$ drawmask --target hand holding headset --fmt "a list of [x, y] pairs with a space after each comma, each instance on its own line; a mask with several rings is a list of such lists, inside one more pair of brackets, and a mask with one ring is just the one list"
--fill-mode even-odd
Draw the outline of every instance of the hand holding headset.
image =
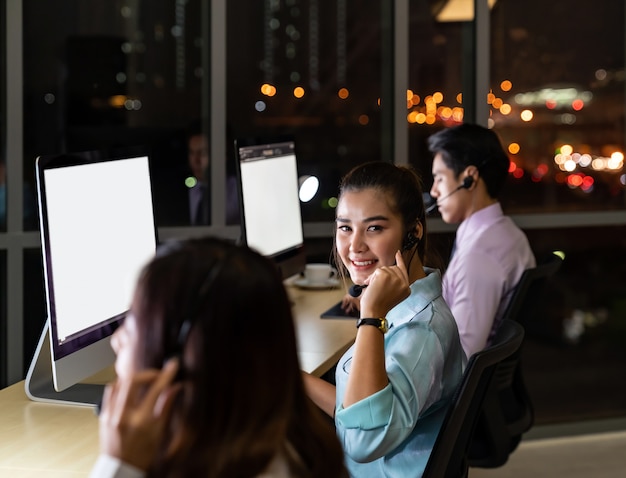
[[[404, 252], [409, 250], [413, 248], [420, 240], [413, 231], [409, 231], [402, 244], [402, 251]], [[363, 285], [353, 284], [348, 290], [348, 294], [353, 297], [359, 297], [364, 289], [368, 285]]]

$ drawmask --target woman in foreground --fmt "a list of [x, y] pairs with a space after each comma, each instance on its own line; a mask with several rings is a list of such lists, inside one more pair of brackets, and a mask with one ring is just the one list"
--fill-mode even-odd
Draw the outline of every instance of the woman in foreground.
[[100, 456], [91, 477], [307, 477], [330, 478], [346, 476], [342, 451], [332, 427], [306, 395], [298, 363], [295, 334], [289, 301], [276, 268], [270, 261], [253, 251], [218, 239], [196, 239], [174, 244], [162, 249], [144, 269], [139, 279], [129, 315], [113, 337], [118, 380], [106, 389], [100, 421]]

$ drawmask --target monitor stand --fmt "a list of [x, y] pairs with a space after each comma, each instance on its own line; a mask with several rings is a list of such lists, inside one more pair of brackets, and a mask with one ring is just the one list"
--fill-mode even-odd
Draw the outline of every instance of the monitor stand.
[[72, 386], [62, 391], [57, 391], [54, 386], [51, 357], [49, 330], [49, 320], [46, 320], [41, 336], [25, 380], [25, 391], [27, 396], [34, 401], [50, 403], [96, 407], [101, 403], [105, 385], [97, 384], [86, 384], [80, 383]]

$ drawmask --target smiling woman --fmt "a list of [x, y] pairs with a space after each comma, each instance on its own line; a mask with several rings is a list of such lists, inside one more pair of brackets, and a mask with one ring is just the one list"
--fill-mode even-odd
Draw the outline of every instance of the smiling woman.
[[420, 477], [440, 428], [444, 413], [461, 376], [465, 361], [454, 319], [441, 295], [441, 277], [438, 271], [423, 266], [426, 227], [421, 181], [413, 170], [383, 162], [369, 162], [356, 167], [342, 179], [336, 215], [335, 256], [355, 284], [365, 286], [357, 299], [348, 295], [343, 305], [359, 309], [356, 343], [343, 355], [336, 368], [335, 386], [313, 376], [305, 376], [308, 392], [316, 404], [335, 420], [337, 432], [343, 444], [351, 476], [389, 476]]

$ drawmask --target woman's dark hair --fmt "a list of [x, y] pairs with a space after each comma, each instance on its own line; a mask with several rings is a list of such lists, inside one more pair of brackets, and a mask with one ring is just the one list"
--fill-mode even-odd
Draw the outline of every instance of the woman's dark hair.
[[[159, 460], [148, 476], [252, 477], [261, 473], [278, 452], [287, 457], [293, 476], [334, 477], [343, 475], [343, 453], [333, 429], [306, 395], [297, 356], [295, 333], [289, 300], [276, 267], [268, 259], [249, 249], [215, 238], [188, 240], [162, 249], [144, 269], [139, 279], [132, 307], [140, 338], [136, 359], [139, 367], [160, 367], [169, 356], [182, 352], [183, 389], [173, 413], [172, 426]], [[295, 450], [300, 459], [290, 459], [289, 446]], [[189, 325], [188, 335], [179, 333]]]
[[[390, 200], [390, 208], [401, 216], [404, 228], [402, 236], [406, 238], [407, 234], [414, 229], [418, 222], [422, 224], [423, 232], [416, 249], [421, 262], [424, 263], [427, 233], [422, 181], [416, 172], [410, 166], [403, 166], [381, 161], [362, 163], [349, 171], [342, 179], [339, 190], [339, 200], [345, 192], [356, 192], [366, 189], [373, 189], [383, 192]], [[335, 249], [335, 263], [340, 267], [341, 261], [336, 255], [336, 246]]]
[[452, 170], [457, 178], [464, 169], [471, 165], [476, 166], [486, 186], [488, 194], [493, 198], [497, 198], [508, 176], [510, 161], [502, 147], [499, 139], [495, 132], [491, 130], [476, 124], [465, 123], [460, 125], [444, 129], [430, 136], [427, 141], [429, 150], [432, 154], [441, 153], [444, 164]]

